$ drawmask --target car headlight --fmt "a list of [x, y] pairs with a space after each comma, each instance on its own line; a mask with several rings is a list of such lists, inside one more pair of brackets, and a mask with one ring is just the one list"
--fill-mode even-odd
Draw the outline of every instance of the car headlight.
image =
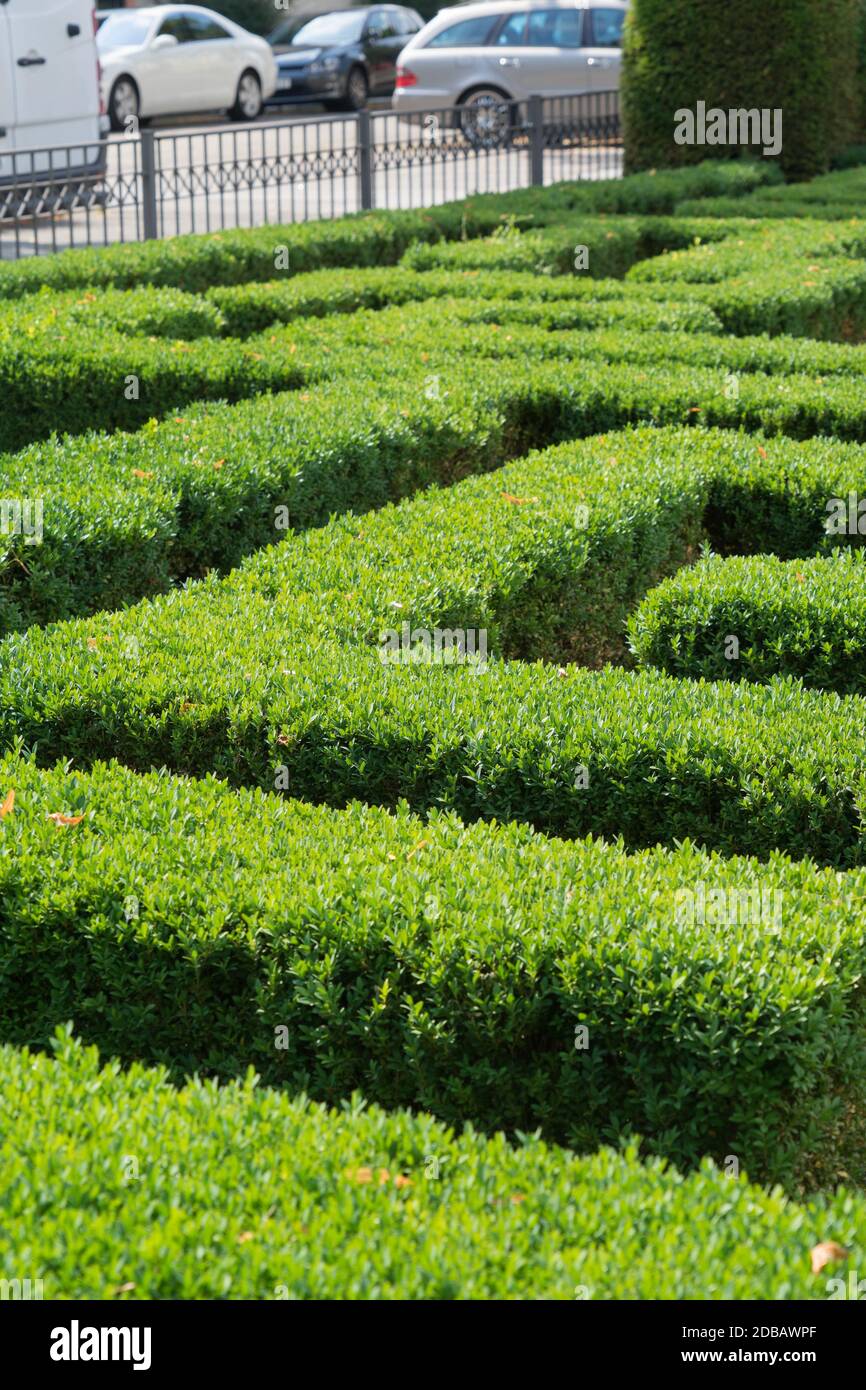
[[328, 57], [313, 62], [309, 69], [311, 74], [320, 74], [326, 72], [334, 72], [339, 66], [339, 59], [335, 57]]

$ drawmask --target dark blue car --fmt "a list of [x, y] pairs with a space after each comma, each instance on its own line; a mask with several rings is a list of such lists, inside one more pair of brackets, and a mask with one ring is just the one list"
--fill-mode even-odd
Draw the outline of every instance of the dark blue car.
[[395, 4], [323, 13], [295, 28], [297, 21], [287, 21], [268, 36], [278, 63], [278, 86], [267, 105], [295, 103], [322, 103], [330, 109], [359, 110], [365, 106], [368, 96], [390, 95], [395, 87], [397, 58], [412, 36], [422, 28], [424, 22], [414, 10]]

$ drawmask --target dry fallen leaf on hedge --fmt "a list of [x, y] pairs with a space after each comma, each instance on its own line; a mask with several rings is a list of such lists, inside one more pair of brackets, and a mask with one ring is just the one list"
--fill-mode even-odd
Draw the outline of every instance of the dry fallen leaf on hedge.
[[0, 820], [11, 814], [14, 808], [15, 794], [14, 789], [10, 789], [0, 807]]
[[72, 816], [59, 812], [48, 813], [47, 818], [53, 822], [58, 826], [70, 827], [78, 824], [84, 819], [84, 814], [76, 816]]
[[829, 1263], [847, 1258], [849, 1252], [835, 1241], [818, 1243], [810, 1252], [812, 1274], [818, 1274]]

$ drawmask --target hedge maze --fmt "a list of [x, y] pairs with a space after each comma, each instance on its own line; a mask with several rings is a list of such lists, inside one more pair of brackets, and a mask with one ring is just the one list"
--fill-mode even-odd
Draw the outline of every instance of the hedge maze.
[[829, 175], [829, 216], [813, 185], [781, 187], [765, 167], [715, 164], [602, 184], [563, 185], [431, 209], [89, 252], [1, 267], [0, 932], [2, 1274], [42, 1277], [48, 1297], [825, 1298], [828, 1273], [811, 1273], [809, 1249], [826, 1240], [866, 1256], [864, 1018], [866, 534], [866, 226], [852, 215], [863, 172]]

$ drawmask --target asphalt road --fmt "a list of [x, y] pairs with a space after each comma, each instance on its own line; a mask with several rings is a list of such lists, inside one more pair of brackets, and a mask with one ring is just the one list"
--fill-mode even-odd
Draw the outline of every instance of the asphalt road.
[[[237, 125], [220, 118], [203, 125], [192, 120], [153, 123], [158, 173], [158, 233], [162, 236], [334, 217], [361, 209], [360, 161], [355, 117], [325, 114], [321, 108], [274, 108], [256, 123]], [[437, 121], [415, 122], [396, 115], [385, 101], [371, 107], [374, 152], [372, 177], [373, 205], [378, 208], [427, 206], [481, 192], [504, 192], [530, 183], [529, 148], [524, 140], [500, 149], [477, 149]], [[138, 140], [116, 136], [109, 141], [105, 184], [75, 210], [0, 222], [0, 257], [8, 258], [79, 245], [139, 240], [144, 232], [139, 175], [141, 154]], [[544, 182], [614, 176], [621, 172], [621, 151], [608, 145], [551, 148], [544, 153]]]

